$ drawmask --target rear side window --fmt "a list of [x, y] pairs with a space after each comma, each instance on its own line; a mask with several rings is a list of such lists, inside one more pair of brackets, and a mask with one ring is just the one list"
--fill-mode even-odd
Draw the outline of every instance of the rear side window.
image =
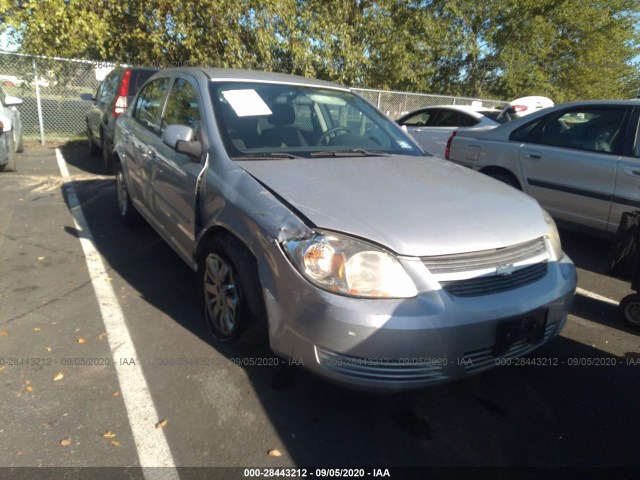
[[144, 126], [149, 129], [157, 132], [157, 122], [159, 113], [168, 88], [169, 78], [160, 78], [149, 83], [144, 86], [136, 100], [132, 116]]
[[141, 70], [131, 69], [131, 75], [129, 83], [128, 93], [126, 94], [130, 97], [133, 97], [138, 92], [140, 88], [157, 70]]

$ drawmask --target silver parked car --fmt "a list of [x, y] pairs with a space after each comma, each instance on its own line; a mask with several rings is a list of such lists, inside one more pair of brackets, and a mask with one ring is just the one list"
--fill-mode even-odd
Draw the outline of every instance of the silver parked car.
[[23, 103], [22, 99], [8, 95], [4, 88], [0, 86], [0, 171], [16, 171], [16, 153], [23, 152], [23, 144], [22, 125], [19, 110], [16, 108]]
[[157, 72], [141, 89], [129, 110], [117, 119], [115, 161], [119, 215], [129, 225], [141, 214], [199, 275], [205, 322], [216, 340], [247, 346], [264, 339], [276, 354], [293, 360], [327, 379], [350, 386], [387, 391], [420, 387], [457, 379], [496, 366], [502, 357], [522, 356], [557, 336], [564, 324], [576, 289], [576, 267], [562, 251], [555, 224], [533, 199], [494, 180], [423, 153], [410, 137], [372, 105], [340, 85], [298, 77], [237, 70], [184, 68]]
[[536, 199], [553, 217], [567, 225], [584, 229], [606, 236], [615, 234], [623, 212], [640, 208], [640, 100], [613, 100], [609, 101], [583, 101], [564, 104], [542, 110], [487, 131], [458, 131], [448, 142], [447, 159], [482, 172], [524, 191]]
[[444, 158], [446, 145], [450, 134], [454, 131], [483, 127], [492, 128], [508, 121], [511, 117], [500, 109], [493, 109], [477, 107], [470, 105], [438, 105], [422, 108], [406, 114], [395, 120], [400, 126], [404, 126], [414, 139], [430, 153]]

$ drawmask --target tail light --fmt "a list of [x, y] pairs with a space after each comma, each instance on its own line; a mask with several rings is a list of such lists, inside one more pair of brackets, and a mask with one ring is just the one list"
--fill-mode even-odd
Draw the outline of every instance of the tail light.
[[450, 158], [450, 150], [452, 142], [454, 138], [457, 134], [457, 131], [453, 131], [448, 140], [446, 145], [445, 152], [445, 159], [449, 160]]
[[517, 113], [523, 112], [527, 110], [528, 108], [528, 106], [524, 105], [512, 105], [513, 110]]
[[127, 69], [124, 73], [120, 86], [119, 90], [113, 105], [113, 114], [114, 118], [118, 118], [118, 116], [126, 111], [128, 105], [127, 96], [128, 93], [131, 74], [131, 70]]

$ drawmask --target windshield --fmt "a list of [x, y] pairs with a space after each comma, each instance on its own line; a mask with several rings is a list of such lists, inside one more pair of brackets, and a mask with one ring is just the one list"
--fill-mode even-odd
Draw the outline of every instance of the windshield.
[[305, 86], [269, 83], [227, 82], [212, 82], [210, 86], [211, 97], [221, 137], [229, 156], [233, 158], [286, 158], [332, 156], [369, 155], [400, 154], [417, 156], [424, 154], [394, 123], [357, 95], [344, 91]]

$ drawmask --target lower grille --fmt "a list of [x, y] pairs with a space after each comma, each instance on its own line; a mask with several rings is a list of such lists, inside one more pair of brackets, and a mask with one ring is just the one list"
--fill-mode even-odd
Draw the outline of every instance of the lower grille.
[[[445, 380], [447, 376], [442, 371], [447, 361], [443, 359], [436, 359], [432, 362], [426, 361], [409, 361], [405, 362], [383, 359], [372, 359], [348, 356], [322, 349], [316, 346], [316, 355], [318, 363], [325, 368], [334, 372], [354, 378], [359, 378], [365, 380], [396, 382], [403, 382], [407, 383], [414, 382], [437, 381]], [[437, 360], [442, 360], [445, 364], [435, 365]]]
[[[496, 366], [496, 358], [493, 353], [494, 347], [492, 346], [483, 349], [467, 352], [463, 355], [463, 362], [460, 362], [465, 365], [465, 370], [469, 373], [473, 373]], [[534, 350], [541, 344], [549, 340], [556, 328], [557, 322], [546, 325], [543, 339], [541, 342], [533, 344], [523, 341], [518, 342], [513, 344], [508, 352], [500, 357], [502, 358], [514, 358], [522, 356]]]
[[465, 297], [485, 295], [507, 291], [532, 283], [544, 277], [547, 272], [547, 262], [540, 263], [518, 269], [509, 275], [501, 275], [493, 274], [469, 279], [452, 281], [445, 282], [441, 282], [444, 289], [449, 293], [456, 296]]

